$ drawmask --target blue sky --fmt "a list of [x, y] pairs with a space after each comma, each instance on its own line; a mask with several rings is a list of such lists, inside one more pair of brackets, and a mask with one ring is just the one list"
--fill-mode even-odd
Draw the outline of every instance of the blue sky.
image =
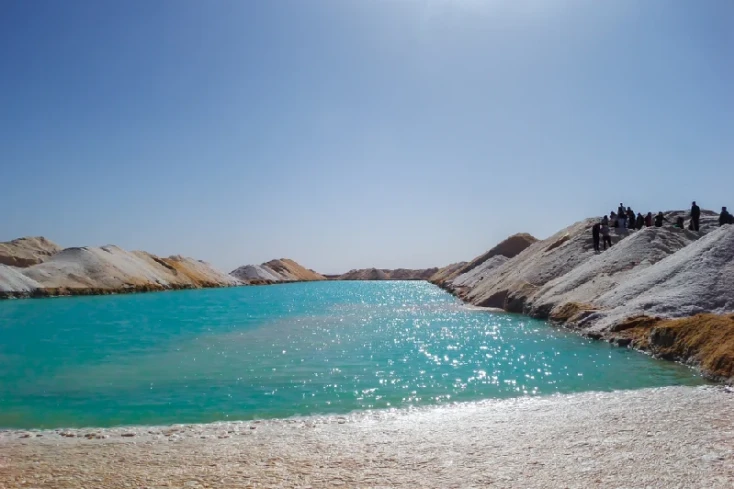
[[687, 207], [694, 198], [706, 209], [734, 205], [734, 1], [722, 0], [699, 2], [651, 0], [601, 2], [593, 0], [273, 1], [5, 1], [0, 4], [0, 241], [26, 235], [44, 235], [65, 246], [114, 244], [164, 255], [183, 254], [205, 259], [224, 269], [286, 256], [327, 274], [362, 267], [428, 267], [472, 258], [511, 233], [526, 231], [543, 238], [578, 219], [606, 213], [622, 201], [642, 211]]

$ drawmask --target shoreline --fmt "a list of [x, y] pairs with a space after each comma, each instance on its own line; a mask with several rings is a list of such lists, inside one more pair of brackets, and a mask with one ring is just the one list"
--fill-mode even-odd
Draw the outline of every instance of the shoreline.
[[259, 280], [234, 285], [212, 284], [192, 286], [186, 285], [175, 285], [158, 287], [149, 285], [135, 286], [113, 289], [91, 288], [67, 288], [63, 287], [38, 289], [28, 292], [16, 292], [0, 291], [0, 301], [7, 300], [38, 299], [48, 299], [68, 297], [105, 296], [139, 294], [178, 291], [189, 290], [222, 289], [258, 286], [283, 285], [295, 283], [316, 283], [325, 281], [296, 280], [288, 281], [271, 281]]
[[734, 416], [731, 391], [721, 386], [670, 387], [491, 400], [423, 408], [287, 419], [154, 427], [0, 432], [0, 482], [6, 487], [309, 487], [484, 487], [494, 484], [500, 487], [646, 487], [730, 487], [734, 479], [734, 434], [729, 423]]
[[[90, 288], [78, 288], [60, 287], [36, 289], [29, 291], [0, 291], [0, 300], [27, 299], [40, 299], [64, 297], [104, 296], [162, 292], [184, 290], [231, 288], [258, 286], [285, 285], [299, 283], [348, 282], [396, 282], [400, 281], [413, 282], [425, 282], [437, 285], [425, 279], [394, 279], [374, 280], [344, 279], [330, 278], [326, 280], [290, 280], [286, 281], [252, 280], [234, 285], [215, 284], [191, 285], [181, 285], [177, 284], [165, 286], [145, 285], [136, 285], [128, 287], [110, 289], [89, 287]], [[466, 305], [483, 310], [489, 310], [504, 311], [500, 308], [475, 306], [466, 303]]]
[[[672, 319], [649, 316], [634, 316], [607, 331], [597, 331], [588, 326], [588, 316], [601, 310], [590, 305], [573, 303], [563, 303], [541, 314], [530, 314], [525, 311], [512, 311], [500, 308], [480, 308], [514, 314], [519, 314], [526, 317], [545, 321], [554, 326], [574, 332], [586, 338], [607, 342], [622, 348], [630, 348], [658, 359], [679, 363], [694, 369], [702, 375], [706, 380], [725, 385], [734, 385], [734, 376], [721, 374], [705, 366], [703, 361], [698, 357], [702, 348], [699, 344], [694, 349], [683, 343], [685, 339], [675, 337], [671, 338], [660, 334], [660, 329], [670, 324], [685, 322], [696, 322], [699, 317], [703, 320], [711, 318], [734, 318], [734, 316], [719, 316], [707, 313]], [[459, 290], [451, 288], [444, 283], [432, 283], [468, 306], [474, 306], [462, 297]], [[714, 340], [708, 340], [709, 346]]]

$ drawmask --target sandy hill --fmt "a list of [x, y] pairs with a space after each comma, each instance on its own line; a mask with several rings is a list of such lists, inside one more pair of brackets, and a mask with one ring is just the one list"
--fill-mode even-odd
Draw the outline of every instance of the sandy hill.
[[142, 251], [128, 252], [116, 246], [111, 245], [100, 247], [86, 247], [68, 248], [57, 252], [41, 262], [24, 268], [5, 266], [0, 267], [0, 295], [5, 297], [35, 295], [100, 294], [120, 292], [230, 286], [239, 285], [239, 281], [202, 261], [178, 256], [163, 258]]
[[284, 258], [274, 260], [258, 265], [247, 265], [237, 268], [229, 274], [242, 282], [251, 284], [270, 283], [308, 281], [317, 281], [326, 280], [326, 277], [302, 266], [293, 260]]
[[[677, 228], [668, 223], [662, 228], [652, 227], [634, 231], [612, 229], [613, 247], [598, 254], [593, 250], [591, 227], [599, 218], [588, 219], [569, 226], [547, 239], [535, 242], [513, 258], [496, 256], [475, 267], [439, 284], [472, 304], [500, 308], [537, 317], [562, 321], [591, 335], [607, 337], [620, 341], [635, 341], [654, 351], [663, 347], [650, 339], [666, 336], [654, 332], [663, 327], [678, 328], [692, 338], [690, 322], [683, 326], [663, 322], [677, 318], [690, 318], [700, 314], [714, 314], [723, 319], [734, 312], [734, 225], [719, 227], [716, 213], [704, 212], [701, 222], [701, 233]], [[712, 361], [696, 356], [697, 349], [689, 345], [671, 357], [701, 363], [734, 365], [734, 351], [718, 353], [730, 359]], [[719, 325], [716, 334], [724, 334], [721, 325], [728, 321], [701, 316], [703, 322]], [[678, 215], [687, 215], [682, 210], [664, 213], [671, 224]], [[730, 338], [718, 340], [734, 346], [734, 322], [731, 322]], [[678, 343], [668, 338], [667, 348]], [[725, 369], [718, 372], [725, 377], [729, 371]]]
[[28, 267], [43, 262], [53, 255], [61, 251], [61, 247], [49, 240], [43, 237], [24, 237], [8, 242], [4, 242], [0, 243], [0, 264], [18, 267]]

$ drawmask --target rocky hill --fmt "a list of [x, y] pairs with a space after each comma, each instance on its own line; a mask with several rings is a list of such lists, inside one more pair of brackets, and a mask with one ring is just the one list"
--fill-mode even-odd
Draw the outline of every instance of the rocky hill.
[[282, 258], [274, 260], [258, 265], [245, 265], [234, 270], [229, 274], [242, 282], [249, 284], [263, 284], [287, 282], [314, 281], [326, 280], [326, 277], [312, 270], [307, 269], [291, 259]]
[[[613, 248], [597, 253], [593, 250], [591, 227], [599, 218], [588, 219], [569, 226], [547, 239], [535, 242], [513, 258], [495, 257], [452, 278], [437, 283], [470, 303], [560, 321], [587, 334], [655, 351], [661, 349], [659, 341], [676, 343], [660, 332], [670, 319], [687, 318], [688, 323], [675, 331], [685, 331], [689, 341], [696, 328], [689, 325], [700, 314], [713, 314], [722, 319], [701, 318], [708, 324], [731, 324], [729, 335], [734, 350], [734, 320], [725, 319], [734, 312], [734, 225], [718, 226], [716, 213], [707, 212], [702, 216], [700, 233], [671, 226], [683, 210], [664, 213], [669, 222], [662, 228], [652, 227], [634, 231], [612, 229]], [[709, 371], [710, 375], [725, 378], [734, 377], [734, 351], [720, 352], [722, 367]], [[681, 347], [677, 358], [695, 363], [712, 363], [710, 358], [702, 358], [695, 349]], [[726, 339], [718, 338], [718, 342], [728, 344]]]
[[41, 263], [53, 255], [61, 251], [61, 247], [43, 237], [24, 237], [8, 242], [0, 242], [0, 264], [17, 267], [26, 267]]
[[23, 254], [16, 251], [14, 256], [23, 256], [27, 264], [34, 255], [37, 262], [24, 267], [0, 265], [0, 297], [9, 297], [104, 294], [156, 290], [233, 286], [241, 283], [236, 279], [199, 260], [178, 256], [163, 258], [141, 251], [129, 252], [115, 246], [69, 248], [62, 250], [43, 238], [27, 238], [10, 242], [23, 244], [25, 250], [33, 250]]

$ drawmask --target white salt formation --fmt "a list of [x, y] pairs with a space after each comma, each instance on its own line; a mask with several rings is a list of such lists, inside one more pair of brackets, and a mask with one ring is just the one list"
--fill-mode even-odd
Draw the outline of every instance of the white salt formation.
[[24, 432], [0, 431], [0, 486], [18, 488], [140, 487], [201, 488], [438, 488], [686, 488], [729, 489], [734, 486], [734, 431], [731, 427], [734, 411], [731, 395], [720, 388], [672, 387], [668, 388], [495, 400], [416, 409], [357, 413], [347, 416], [331, 416], [160, 427], [134, 427]]
[[[142, 251], [128, 252], [116, 246], [70, 248], [53, 252], [48, 246], [48, 256], [35, 249], [40, 240], [51, 243], [41, 237], [30, 240], [16, 240], [12, 242], [16, 247], [14, 256], [25, 256], [28, 261], [35, 252], [38, 263], [23, 268], [0, 265], [0, 296], [11, 297], [76, 294], [87, 294], [208, 287], [234, 286], [241, 284], [237, 279], [215, 269], [211, 265], [194, 259], [177, 256], [162, 258]], [[28, 244], [29, 250], [18, 249], [19, 245]]]
[[508, 261], [509, 258], [502, 255], [497, 255], [487, 260], [481, 264], [465, 273], [462, 274], [452, 281], [455, 287], [467, 287], [472, 288], [477, 286], [488, 274]]
[[24, 275], [20, 269], [0, 264], [0, 295], [4, 293], [11, 294], [16, 293], [21, 294], [25, 293], [27, 294], [42, 287], [39, 283]]
[[702, 216], [700, 233], [671, 226], [682, 211], [666, 212], [667, 223], [661, 228], [652, 227], [635, 230], [612, 229], [613, 247], [598, 254], [593, 249], [591, 226], [600, 219], [588, 219], [572, 225], [547, 239], [533, 243], [514, 258], [494, 262], [490, 259], [478, 267], [440, 284], [474, 305], [496, 307], [540, 317], [552, 317], [554, 310], [569, 304], [576, 304], [589, 311], [577, 326], [605, 331], [631, 317], [646, 315], [664, 318], [683, 317], [705, 312], [719, 314], [734, 312], [734, 225], [719, 227], [716, 215], [706, 211]]
[[275, 272], [262, 265], [245, 265], [231, 272], [232, 275], [243, 281], [255, 281], [260, 280], [270, 282], [274, 282], [283, 281], [282, 277], [278, 276]]

